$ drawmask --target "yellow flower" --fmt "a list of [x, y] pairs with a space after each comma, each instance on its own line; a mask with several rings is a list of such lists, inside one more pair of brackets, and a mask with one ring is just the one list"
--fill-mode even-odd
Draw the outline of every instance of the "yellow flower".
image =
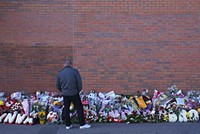
[[198, 111], [199, 114], [200, 112], [200, 108], [199, 107], [197, 111]]
[[53, 103], [53, 105], [58, 106], [60, 105], [60, 102], [56, 101]]
[[163, 121], [168, 121], [169, 120], [169, 116], [165, 114], [163, 119], [165, 120]]
[[133, 96], [132, 96], [128, 99], [129, 101], [133, 99]]
[[70, 105], [70, 109], [71, 111], [74, 107], [73, 103], [71, 103]]
[[38, 115], [39, 119], [46, 119], [46, 112], [45, 111], [41, 111], [37, 113], [39, 114]]
[[4, 104], [4, 103], [1, 99], [0, 101], [0, 106], [3, 106]]
[[189, 121], [190, 119], [190, 113], [188, 112], [186, 112], [186, 116]]

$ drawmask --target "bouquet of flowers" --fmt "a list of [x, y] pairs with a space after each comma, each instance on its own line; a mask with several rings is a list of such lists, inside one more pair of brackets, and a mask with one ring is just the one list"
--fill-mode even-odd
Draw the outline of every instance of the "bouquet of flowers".
[[46, 112], [44, 111], [40, 111], [39, 113], [38, 111], [38, 116], [40, 124], [44, 124], [46, 120]]

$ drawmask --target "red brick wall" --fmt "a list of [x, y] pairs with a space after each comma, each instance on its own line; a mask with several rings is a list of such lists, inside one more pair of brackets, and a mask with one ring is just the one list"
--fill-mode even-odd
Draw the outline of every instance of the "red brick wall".
[[73, 57], [73, 14], [71, 11], [71, 2], [58, 0], [49, 2], [44, 0], [38, 1], [23, 1], [13, 0], [10, 2], [0, 2], [0, 62], [0, 91], [4, 91], [10, 93], [14, 91], [24, 91], [29, 93], [33, 93], [34, 91], [39, 90], [55, 91], [55, 78], [58, 70], [62, 68], [64, 59], [66, 57]]
[[118, 93], [130, 94], [136, 91], [147, 87], [152, 93], [155, 88], [164, 91], [170, 86], [176, 84], [181, 90], [199, 90], [200, 84], [200, 23], [200, 2], [196, 0], [161, 0], [157, 1], [153, 0], [117, 0], [113, 1], [105, 0], [79, 0], [75, 1], [65, 0], [46, 1], [24, 1], [0, 2], [0, 61], [0, 70], [1, 74], [0, 79], [0, 89], [7, 92], [22, 89], [28, 92], [39, 90], [44, 90], [55, 91], [55, 76], [58, 69], [62, 67], [62, 60], [66, 57], [73, 57], [75, 67], [79, 69], [82, 76], [85, 91], [95, 90], [96, 91], [109, 91], [113, 90]]

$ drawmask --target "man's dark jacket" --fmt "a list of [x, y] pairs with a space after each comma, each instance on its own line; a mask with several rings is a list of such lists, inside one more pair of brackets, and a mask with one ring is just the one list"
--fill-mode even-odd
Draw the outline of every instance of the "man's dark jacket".
[[82, 80], [78, 70], [71, 67], [71, 66], [67, 66], [65, 67], [60, 71], [59, 72], [57, 76], [56, 83], [56, 88], [62, 92], [62, 95], [68, 96], [72, 96], [78, 94], [82, 89]]

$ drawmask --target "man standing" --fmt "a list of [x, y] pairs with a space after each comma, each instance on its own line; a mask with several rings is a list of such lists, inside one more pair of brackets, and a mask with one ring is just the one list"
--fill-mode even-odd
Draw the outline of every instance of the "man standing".
[[59, 72], [57, 76], [56, 83], [56, 87], [60, 92], [61, 90], [64, 100], [64, 109], [66, 121], [66, 129], [68, 129], [72, 128], [72, 126], [70, 116], [70, 106], [71, 102], [73, 103], [76, 110], [77, 110], [80, 127], [80, 129], [89, 128], [92, 126], [90, 125], [85, 123], [83, 108], [83, 106], [79, 94], [82, 89], [82, 80], [78, 70], [72, 67], [72, 60], [66, 60], [64, 66], [65, 67], [61, 70]]

